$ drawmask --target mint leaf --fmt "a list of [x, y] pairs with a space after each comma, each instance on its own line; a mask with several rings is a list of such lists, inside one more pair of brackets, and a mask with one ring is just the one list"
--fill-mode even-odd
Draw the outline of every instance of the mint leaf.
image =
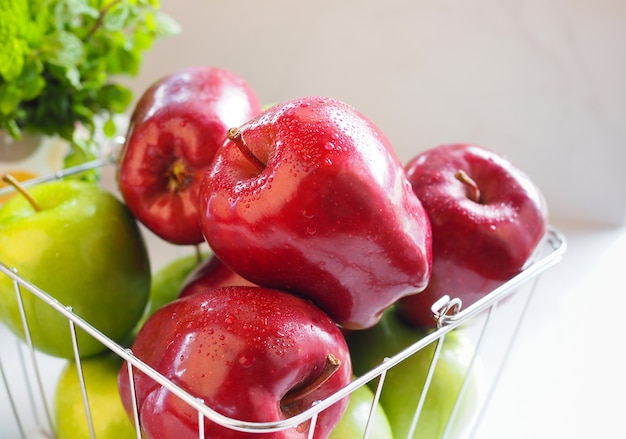
[[[57, 4], [53, 7], [54, 15], [54, 27], [57, 29], [72, 29], [79, 32], [85, 25], [94, 21], [98, 18], [99, 13], [97, 8], [92, 6], [88, 0], [58, 0], [48, 2]], [[76, 33], [83, 37], [84, 32]]]
[[19, 89], [12, 84], [0, 84], [0, 114], [8, 115], [15, 111], [19, 104], [22, 95]]
[[83, 48], [83, 42], [76, 35], [66, 31], [58, 31], [47, 36], [44, 41], [42, 46], [40, 55], [44, 61], [58, 66], [69, 67], [77, 66], [82, 61], [84, 53]]
[[33, 99], [40, 94], [46, 84], [44, 79], [42, 76], [42, 65], [40, 60], [30, 58], [32, 59], [27, 59], [23, 68], [22, 73], [18, 81], [16, 81], [21, 91], [22, 99], [27, 101]]
[[128, 25], [128, 21], [131, 14], [132, 5], [121, 2], [111, 7], [104, 17], [102, 23], [102, 28], [106, 31], [119, 31], [124, 29]]
[[154, 15], [155, 25], [154, 29], [155, 31], [155, 36], [158, 38], [164, 37], [177, 34], [181, 32], [181, 28], [178, 22], [168, 15], [161, 13], [157, 13]]
[[109, 108], [112, 112], [121, 113], [128, 107], [132, 100], [132, 93], [130, 89], [124, 86], [117, 84], [110, 84], [103, 87], [98, 93], [97, 97], [98, 101], [103, 108]]
[[16, 38], [12, 38], [6, 34], [0, 33], [0, 47], [2, 47], [2, 51], [0, 53], [0, 75], [7, 81], [12, 81], [18, 78], [22, 71], [24, 60], [24, 48], [21, 40]]
[[114, 120], [112, 116], [105, 121], [105, 122], [103, 126], [103, 131], [105, 135], [106, 136], [110, 138], [114, 137], [117, 132], [117, 128]]
[[0, 4], [0, 81], [3, 77], [5, 81], [12, 81], [18, 78], [21, 73], [24, 63], [24, 58], [27, 50], [27, 46], [24, 37], [24, 29], [29, 17], [28, 12], [28, 5], [20, 0], [3, 0]]

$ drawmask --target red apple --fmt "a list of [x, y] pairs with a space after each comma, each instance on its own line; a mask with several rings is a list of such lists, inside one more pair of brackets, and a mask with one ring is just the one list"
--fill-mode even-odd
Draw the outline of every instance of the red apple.
[[257, 286], [241, 276], [222, 263], [214, 254], [211, 254], [193, 269], [184, 280], [179, 296], [182, 297], [195, 294], [207, 289], [212, 289], [225, 286]]
[[245, 122], [260, 112], [261, 106], [253, 90], [244, 80], [228, 70], [206, 66], [195, 66], [179, 70], [161, 79], [148, 88], [137, 103], [131, 118], [128, 134], [119, 159], [118, 174], [118, 185], [125, 202], [136, 217], [149, 229], [163, 239], [174, 244], [198, 244], [204, 241], [199, 225], [198, 216], [198, 193], [200, 182], [212, 161], [216, 150], [224, 142], [228, 128]]
[[547, 227], [547, 207], [541, 192], [528, 176], [500, 154], [480, 146], [471, 144], [449, 144], [427, 150], [413, 158], [406, 166], [406, 172], [416, 194], [429, 215], [432, 231], [433, 271], [428, 288], [418, 295], [402, 299], [398, 305], [399, 311], [406, 320], [418, 326], [434, 327], [436, 323], [430, 310], [432, 304], [444, 295], [460, 298], [464, 306], [470, 305], [521, 271], [527, 263], [544, 235]]
[[312, 300], [344, 328], [357, 329], [372, 326], [379, 320], [382, 312], [402, 296], [424, 290], [430, 276], [431, 254], [431, 235], [427, 216], [406, 178], [403, 168], [385, 135], [362, 114], [346, 103], [323, 97], [304, 97], [273, 106], [251, 121], [230, 130], [227, 141], [217, 151], [214, 163], [202, 184], [200, 200], [202, 230], [209, 244], [221, 261], [245, 278], [256, 284], [288, 291]]
[[[329, 396], [352, 380], [351, 360], [345, 339], [336, 325], [328, 316], [310, 302], [288, 293], [265, 288], [237, 286], [207, 290], [169, 303], [152, 315], [139, 332], [132, 347], [134, 354], [185, 390], [203, 400], [205, 404], [221, 414], [244, 421], [261, 422], [275, 422], [302, 412], [316, 402]], [[147, 439], [158, 438], [195, 439], [199, 437], [197, 413], [169, 391], [137, 370], [134, 379], [140, 422]], [[313, 438], [324, 439], [339, 421], [348, 404], [347, 397], [320, 412]], [[207, 419], [204, 434], [208, 438], [251, 438], [258, 434], [231, 431]], [[118, 380], [121, 398], [129, 416], [133, 416], [127, 366], [120, 368]], [[268, 438], [307, 438], [309, 421], [298, 426], [261, 437]]]

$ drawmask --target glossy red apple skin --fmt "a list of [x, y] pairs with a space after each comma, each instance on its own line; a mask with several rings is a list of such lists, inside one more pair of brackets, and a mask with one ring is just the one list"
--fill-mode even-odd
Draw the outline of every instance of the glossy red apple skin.
[[216, 150], [224, 141], [228, 128], [244, 122], [261, 112], [261, 105], [250, 85], [238, 76], [227, 70], [209, 66], [192, 66], [175, 72], [160, 79], [145, 91], [138, 102], [132, 115], [125, 143], [120, 155], [118, 170], [118, 185], [125, 202], [136, 217], [150, 230], [163, 239], [174, 244], [198, 244], [204, 241], [199, 225], [197, 205], [199, 185], [213, 158]]
[[[244, 421], [277, 421], [301, 412], [318, 400], [322, 400], [350, 382], [352, 375], [351, 360], [345, 339], [333, 321], [315, 305], [292, 294], [266, 288], [237, 286], [209, 290], [171, 302], [150, 317], [140, 331], [132, 347], [134, 354], [185, 390], [202, 399], [206, 405], [227, 416]], [[138, 371], [134, 376], [141, 425], [147, 439], [157, 438], [198, 439], [197, 413], [164, 388]], [[325, 439], [345, 411], [348, 401], [344, 398], [319, 414], [314, 439]], [[339, 368], [320, 386], [302, 398], [285, 405], [285, 395], [307, 386], [320, 376], [329, 353], [339, 360]], [[204, 437], [257, 438], [258, 434], [232, 431], [206, 419]], [[118, 385], [123, 403], [129, 416], [133, 414], [127, 369], [125, 364], [118, 374]], [[261, 437], [286, 439], [307, 438], [308, 423]]]
[[257, 286], [241, 276], [222, 263], [214, 254], [211, 254], [198, 265], [187, 277], [184, 281], [180, 292], [179, 297], [184, 297], [198, 293], [208, 289], [231, 286]]
[[[406, 172], [415, 192], [429, 215], [432, 232], [433, 270], [429, 285], [425, 291], [416, 296], [404, 298], [398, 302], [398, 309], [404, 319], [417, 326], [436, 327], [430, 308], [432, 304], [444, 295], [461, 298], [464, 307], [471, 305], [522, 270], [545, 234], [548, 222], [548, 214], [546, 202], [540, 190], [529, 177], [499, 153], [479, 145], [459, 143], [442, 145], [425, 151], [406, 163]], [[476, 184], [480, 192], [478, 201], [474, 200], [473, 190], [455, 176], [458, 170], [464, 171]]]
[[[345, 329], [359, 329], [372, 326], [379, 320], [383, 311], [404, 295], [416, 293], [424, 289], [429, 279], [431, 266], [431, 234], [427, 216], [406, 178], [403, 167], [385, 135], [361, 113], [346, 103], [323, 97], [303, 97], [275, 105], [251, 121], [238, 127], [239, 138], [227, 140], [218, 151], [212, 168], [202, 184], [200, 202], [202, 230], [210, 246], [223, 263], [255, 284], [289, 291], [312, 300]], [[241, 152], [238, 141], [264, 164], [260, 170]]]

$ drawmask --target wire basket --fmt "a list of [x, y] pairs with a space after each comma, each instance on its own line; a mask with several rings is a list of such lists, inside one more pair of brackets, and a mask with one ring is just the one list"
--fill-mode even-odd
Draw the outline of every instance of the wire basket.
[[[259, 438], [269, 437], [265, 433], [282, 431], [309, 422], [308, 437], [313, 438], [317, 417], [321, 412], [362, 386], [376, 383], [370, 419], [385, 384], [387, 371], [433, 343], [435, 348], [422, 393], [417, 407], [406, 407], [414, 414], [411, 430], [415, 429], [436, 368], [443, 341], [448, 333], [462, 325], [465, 330], [473, 334], [475, 350], [449, 422], [450, 427], [459, 407], [470, 373], [480, 360], [489, 373], [472, 419], [461, 434], [465, 437], [473, 437], [478, 428], [492, 396], [521, 326], [540, 274], [560, 261], [566, 249], [566, 239], [555, 227], [549, 227], [530, 264], [525, 270], [470, 306], [463, 308], [457, 298], [446, 296], [434, 303], [432, 309], [439, 327], [405, 349], [388, 358], [341, 389], [302, 412], [287, 419], [274, 422], [248, 422], [227, 417], [213, 410], [136, 357], [131, 350], [113, 341], [62, 303], [24, 278], [20, 277], [14, 269], [0, 262], [0, 276], [9, 276], [12, 280], [19, 304], [23, 294], [33, 294], [67, 319], [74, 349], [74, 355], [83, 394], [83, 401], [91, 434], [95, 437], [81, 363], [80, 350], [76, 335], [77, 328], [81, 328], [126, 362], [131, 379], [137, 370], [152, 378], [193, 408], [198, 414], [199, 438], [204, 439], [204, 423], [209, 420], [236, 431], [259, 433]], [[3, 383], [0, 387], [0, 437], [55, 438], [51, 409], [51, 399], [61, 368], [67, 361], [50, 357], [35, 350], [30, 340], [27, 320], [22, 318], [27, 338], [22, 342], [0, 325], [0, 375]], [[103, 166], [114, 165], [114, 154], [107, 154], [101, 159], [26, 182], [25, 187]], [[141, 439], [141, 429], [135, 412], [136, 437]], [[369, 419], [363, 437], [369, 437]], [[503, 321], [509, 329], [503, 332]]]

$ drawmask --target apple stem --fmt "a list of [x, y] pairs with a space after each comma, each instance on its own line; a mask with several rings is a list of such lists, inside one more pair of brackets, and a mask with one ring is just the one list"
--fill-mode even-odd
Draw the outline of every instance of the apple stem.
[[2, 181], [10, 185], [23, 196], [24, 196], [36, 212], [40, 212], [42, 209], [38, 204], [32, 197], [19, 182], [16, 178], [11, 175], [7, 173], [2, 175]]
[[255, 155], [253, 153], [245, 143], [241, 135], [240, 129], [235, 127], [229, 129], [227, 135], [229, 140], [233, 141], [243, 155], [261, 172], [266, 168], [266, 164], [263, 162]]
[[339, 368], [341, 364], [340, 360], [332, 354], [328, 354], [326, 358], [325, 364], [323, 369], [316, 379], [303, 387], [287, 393], [281, 401], [281, 406], [285, 407], [303, 399], [324, 384]]
[[477, 184], [466, 172], [462, 170], [458, 170], [455, 175], [456, 178], [464, 184], [465, 184], [468, 189], [468, 197], [473, 201], [479, 203], [481, 194]]
[[195, 252], [196, 258], [198, 263], [202, 262], [203, 259], [201, 249], [199, 245], [195, 245]]

